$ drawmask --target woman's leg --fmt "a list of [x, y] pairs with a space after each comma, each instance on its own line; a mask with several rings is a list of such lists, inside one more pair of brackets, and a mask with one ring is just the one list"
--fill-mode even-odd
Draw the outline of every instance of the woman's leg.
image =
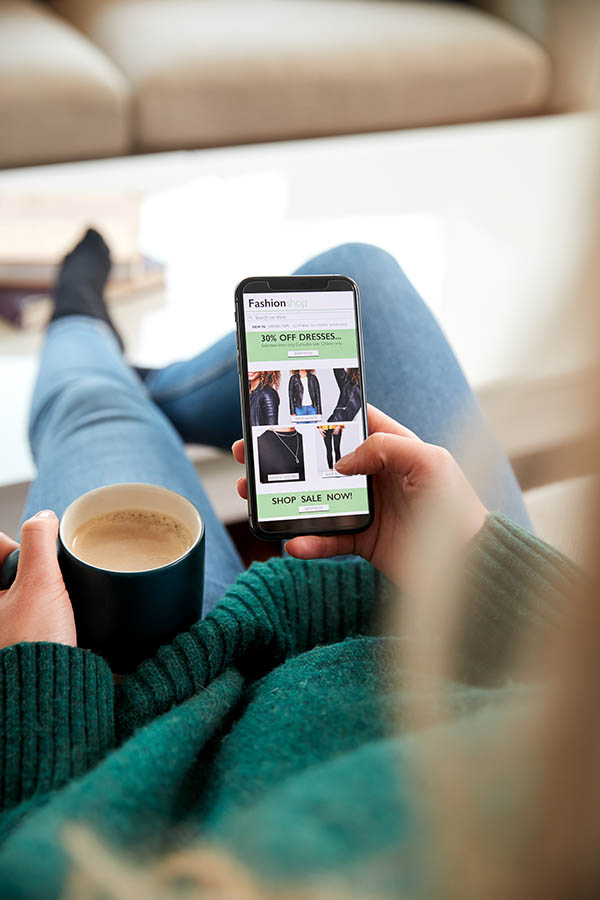
[[[492, 433], [457, 361], [439, 325], [394, 258], [381, 249], [366, 244], [347, 244], [326, 252], [307, 263], [296, 274], [304, 275], [342, 273], [352, 277], [360, 287], [367, 396], [372, 403], [428, 441], [446, 447], [463, 467], [488, 509], [501, 512], [530, 530], [531, 525], [517, 481], [505, 454]], [[477, 462], [485, 476], [473, 470], [473, 460], [465, 459], [464, 433], [477, 448]]]
[[334, 449], [336, 462], [340, 460], [341, 456], [341, 442], [343, 431], [341, 428], [337, 433], [333, 432], [333, 447]]
[[171, 364], [159, 370], [150, 370], [144, 378], [144, 382], [154, 402], [170, 420], [184, 440], [189, 443], [207, 444], [229, 450], [233, 442], [241, 436], [241, 410], [240, 406], [235, 334], [231, 333], [204, 352], [188, 360]]
[[324, 432], [324, 436], [326, 452], [328, 468], [333, 469], [332, 439], [332, 431], [333, 430], [329, 429]]
[[212, 508], [192, 463], [187, 458], [181, 438], [162, 412], [153, 404], [144, 385], [123, 359], [116, 336], [104, 322], [87, 316], [70, 315], [53, 322], [48, 329], [32, 404], [30, 424], [30, 440], [38, 471], [27, 501], [25, 518], [42, 508], [52, 508], [60, 516], [68, 504], [79, 495], [101, 485], [129, 481], [155, 483], [177, 491], [194, 503], [204, 518], [206, 533], [205, 614], [212, 608], [243, 568], [229, 535]]

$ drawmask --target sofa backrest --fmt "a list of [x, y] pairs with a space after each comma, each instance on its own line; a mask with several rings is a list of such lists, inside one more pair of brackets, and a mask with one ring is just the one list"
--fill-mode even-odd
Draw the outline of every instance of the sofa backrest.
[[504, 19], [532, 37], [547, 49], [552, 60], [553, 74], [549, 108], [550, 113], [586, 109], [597, 109], [600, 105], [600, 3], [596, 0], [473, 0], [473, 4]]

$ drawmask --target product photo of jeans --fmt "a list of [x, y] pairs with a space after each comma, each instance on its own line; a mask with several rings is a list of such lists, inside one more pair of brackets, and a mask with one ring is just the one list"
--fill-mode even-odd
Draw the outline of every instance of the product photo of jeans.
[[295, 408], [295, 416], [309, 416], [316, 415], [317, 411], [314, 406], [301, 406]]
[[334, 464], [333, 455], [335, 452], [335, 461], [337, 462], [341, 457], [341, 446], [342, 432], [341, 428], [336, 434], [334, 429], [326, 429], [323, 433], [326, 451], [328, 468], [333, 470]]

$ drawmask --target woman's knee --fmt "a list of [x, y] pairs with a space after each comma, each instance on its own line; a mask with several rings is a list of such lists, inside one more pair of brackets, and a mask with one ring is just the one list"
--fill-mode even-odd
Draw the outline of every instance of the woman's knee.
[[366, 278], [380, 277], [385, 274], [402, 272], [397, 260], [389, 253], [381, 248], [371, 244], [356, 242], [350, 242], [335, 247], [315, 257], [308, 262], [299, 270], [299, 274], [327, 274], [331, 273], [348, 275], [358, 282]]
[[66, 429], [71, 432], [85, 426], [91, 426], [99, 422], [113, 419], [134, 418], [138, 420], [146, 413], [144, 402], [138, 391], [134, 391], [121, 381], [104, 374], [91, 374], [75, 378], [57, 388], [56, 392], [46, 400], [41, 408], [33, 410], [29, 425], [29, 437], [31, 445], [34, 450], [46, 428], [59, 429]]
[[393, 255], [380, 247], [364, 243], [346, 243], [317, 256], [299, 270], [299, 274], [322, 274], [333, 273], [347, 275], [355, 281], [359, 287], [363, 317], [376, 318], [378, 313], [392, 304], [397, 310], [401, 309], [405, 315], [411, 316], [413, 308], [422, 306], [422, 300]]

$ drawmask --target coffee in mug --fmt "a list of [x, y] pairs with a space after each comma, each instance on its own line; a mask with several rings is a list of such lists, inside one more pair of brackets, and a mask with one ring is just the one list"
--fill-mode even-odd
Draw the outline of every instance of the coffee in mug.
[[[59, 520], [58, 560], [74, 612], [78, 646], [92, 650], [105, 658], [116, 673], [127, 673], [197, 621], [202, 615], [205, 534], [203, 520], [195, 506], [185, 497], [164, 487], [145, 483], [124, 483], [104, 486], [85, 493], [69, 504]], [[19, 549], [10, 554], [0, 569], [0, 589], [9, 588], [16, 574]]]
[[98, 568], [116, 571], [142, 571], [157, 568], [173, 562], [185, 554], [193, 542], [191, 534], [182, 522], [168, 513], [136, 508], [111, 511], [94, 516], [76, 529], [71, 542], [71, 551], [81, 560]]

